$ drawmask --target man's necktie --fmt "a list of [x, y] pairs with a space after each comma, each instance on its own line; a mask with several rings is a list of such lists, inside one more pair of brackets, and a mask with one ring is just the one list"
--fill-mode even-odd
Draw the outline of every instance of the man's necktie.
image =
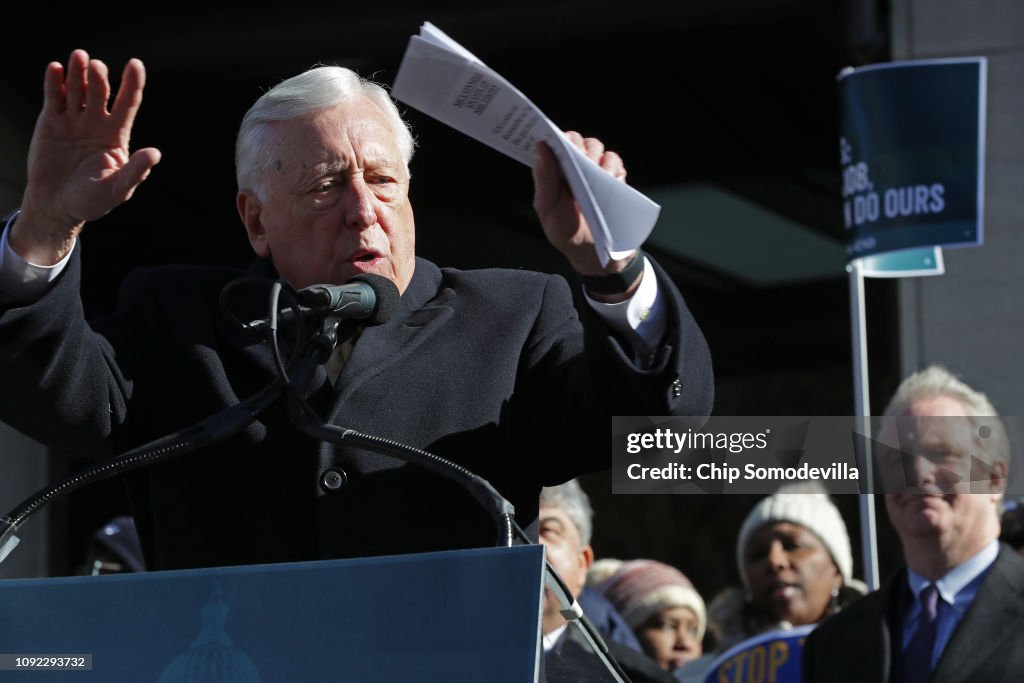
[[914, 683], [927, 681], [931, 671], [931, 661], [936, 638], [937, 612], [939, 594], [937, 587], [930, 582], [919, 594], [918, 599], [921, 607], [921, 611], [917, 627], [903, 655], [902, 680], [906, 683]]
[[328, 377], [332, 384], [336, 384], [338, 376], [339, 376], [352, 351], [357, 335], [352, 335], [354, 336], [338, 344], [326, 363]]

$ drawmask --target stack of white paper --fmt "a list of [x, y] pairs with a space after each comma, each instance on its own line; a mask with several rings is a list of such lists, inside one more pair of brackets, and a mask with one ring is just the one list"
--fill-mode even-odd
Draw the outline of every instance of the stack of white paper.
[[641, 193], [611, 176], [568, 141], [561, 131], [523, 94], [464, 48], [428, 22], [421, 27], [420, 36], [412, 36], [392, 88], [393, 96], [413, 107], [527, 165], [534, 163], [536, 140], [545, 141], [553, 151], [577, 202], [591, 229], [602, 265], [618, 254], [638, 248], [648, 236], [656, 223], [660, 207]]

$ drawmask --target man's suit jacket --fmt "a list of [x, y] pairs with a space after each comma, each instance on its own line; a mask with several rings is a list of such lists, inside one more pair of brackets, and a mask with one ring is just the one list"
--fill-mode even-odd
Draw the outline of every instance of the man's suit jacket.
[[[584, 306], [582, 325], [563, 278], [525, 271], [441, 269], [421, 258], [396, 314], [387, 324], [364, 329], [334, 387], [321, 367], [306, 390], [309, 401], [328, 422], [438, 453], [490, 481], [514, 506], [524, 528], [536, 518], [539, 488], [610, 466], [610, 415], [708, 415], [712, 398], [711, 363], [704, 338], [672, 283], [657, 269], [670, 314], [668, 334], [646, 370], [635, 366], [621, 342]], [[277, 375], [266, 343], [247, 337], [217, 310], [222, 288], [246, 272], [222, 268], [165, 267], [135, 271], [126, 278], [115, 314], [86, 323], [79, 295], [80, 262], [76, 253], [55, 286], [40, 300], [28, 306], [0, 306], [0, 419], [68, 456], [96, 459], [120, 453], [194, 424], [258, 392]], [[362, 449], [321, 444], [293, 428], [283, 401], [278, 401], [247, 429], [216, 446], [181, 455], [125, 477], [149, 568], [162, 569], [375, 555], [494, 545], [497, 533], [491, 520], [462, 488], [418, 467]], [[226, 298], [234, 316], [243, 321], [265, 318], [273, 267], [265, 260], [248, 272], [264, 281], [257, 294], [243, 287]], [[332, 466], [345, 472], [345, 484], [334, 491], [320, 485], [322, 474]]]
[[[570, 626], [563, 633], [550, 652], [545, 653], [542, 680], [548, 683], [587, 683], [612, 680], [607, 669], [587, 642], [578, 627]], [[677, 683], [674, 676], [660, 667], [653, 659], [614, 640], [604, 639], [608, 654], [612, 657], [632, 683]]]
[[[1024, 559], [1007, 546], [1002, 545], [998, 557], [983, 580], [977, 596], [955, 630], [939, 659], [931, 679], [935, 683], [1019, 681], [1024, 677]], [[899, 673], [902, 633], [902, 616], [912, 596], [907, 586], [906, 571], [901, 570], [878, 590], [830, 617], [810, 634], [804, 650], [804, 681], [822, 682], [897, 683], [900, 679]]]
[[610, 601], [600, 592], [589, 586], [584, 585], [577, 597], [577, 601], [587, 617], [606, 641], [614, 641], [637, 652], [642, 652], [642, 647], [633, 631], [626, 623]]

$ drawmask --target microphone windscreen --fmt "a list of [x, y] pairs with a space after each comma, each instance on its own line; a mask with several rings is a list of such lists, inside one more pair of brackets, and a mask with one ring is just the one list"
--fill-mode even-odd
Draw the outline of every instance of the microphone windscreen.
[[400, 295], [396, 285], [389, 279], [383, 276], [372, 273], [362, 273], [351, 278], [348, 282], [362, 282], [370, 286], [375, 296], [375, 305], [373, 313], [366, 319], [362, 321], [363, 325], [372, 326], [386, 323], [398, 310]]

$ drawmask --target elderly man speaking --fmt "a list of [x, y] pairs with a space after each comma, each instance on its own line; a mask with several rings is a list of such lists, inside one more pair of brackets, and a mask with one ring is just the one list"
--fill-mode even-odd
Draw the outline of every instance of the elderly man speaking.
[[[260, 97], [243, 119], [237, 142], [237, 209], [258, 259], [250, 270], [170, 266], [136, 271], [124, 281], [115, 313], [86, 323], [79, 298], [79, 232], [129, 198], [160, 161], [160, 150], [129, 150], [129, 136], [144, 93], [145, 71], [138, 59], [127, 63], [114, 99], [106, 65], [77, 49], [66, 64], [50, 63], [44, 77], [45, 100], [30, 146], [27, 184], [19, 212], [7, 222], [0, 248], [0, 373], [3, 379], [0, 419], [68, 456], [103, 459], [189, 426], [258, 392], [278, 375], [272, 350], [240, 332], [217, 308], [222, 289], [243, 276], [285, 281], [297, 290], [316, 284], [341, 285], [362, 272], [387, 277], [402, 295], [389, 322], [360, 330], [303, 387], [305, 400], [323, 421], [432, 451], [487, 479], [515, 505], [520, 526], [535, 522], [539, 489], [609, 465], [609, 418], [614, 414], [707, 415], [711, 408], [712, 374], [706, 342], [676, 288], [652, 259], [638, 251], [601, 267], [588, 226], [546, 147], [538, 149], [533, 203], [548, 241], [567, 258], [587, 294], [578, 312], [564, 278], [529, 271], [444, 269], [415, 255], [415, 218], [409, 197], [412, 136], [385, 90], [342, 67], [318, 67], [280, 83]], [[281, 399], [243, 431], [220, 443], [132, 473], [125, 477], [149, 568], [160, 569], [374, 555], [494, 545], [494, 527], [470, 495], [434, 474], [361, 448], [323, 443], [295, 428]], [[625, 181], [623, 160], [598, 140], [568, 133], [573, 142], [608, 173]], [[263, 299], [248, 302], [252, 317], [266, 310]]]

